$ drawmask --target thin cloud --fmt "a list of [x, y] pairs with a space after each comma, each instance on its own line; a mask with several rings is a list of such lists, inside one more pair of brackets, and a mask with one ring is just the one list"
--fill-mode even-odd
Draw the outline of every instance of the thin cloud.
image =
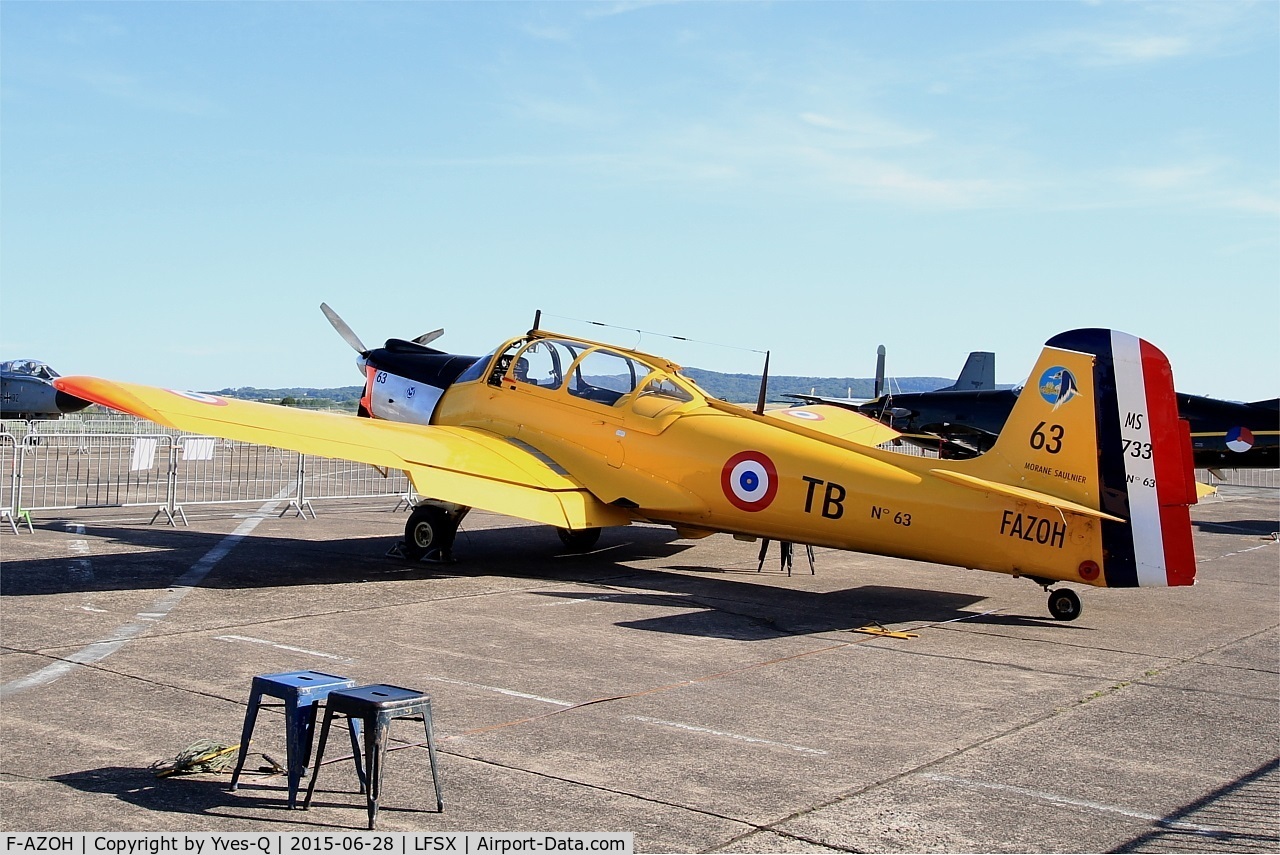
[[1240, 45], [1257, 39], [1274, 26], [1273, 21], [1260, 19], [1257, 13], [1266, 9], [1266, 4], [1174, 2], [1119, 7], [1125, 14], [1122, 20], [1101, 20], [1096, 26], [1070, 28], [1033, 35], [1011, 46], [1011, 53], [1034, 57], [1053, 56], [1083, 67], [1102, 67], [1159, 63], [1192, 56], [1209, 55], [1233, 50]]
[[536, 40], [566, 43], [572, 41], [573, 35], [569, 29], [562, 26], [546, 24], [525, 24], [521, 28], [525, 33]]
[[933, 133], [909, 128], [891, 120], [866, 114], [838, 117], [810, 112], [800, 114], [799, 119], [804, 125], [832, 133], [827, 136], [828, 145], [858, 149], [867, 148], [890, 148], [919, 145], [933, 139]]
[[106, 70], [99, 69], [79, 73], [77, 77], [79, 81], [100, 95], [147, 110], [193, 116], [204, 116], [215, 112], [214, 105], [208, 100], [183, 93], [168, 91], [152, 85], [137, 76]]
[[600, 18], [632, 13], [657, 6], [670, 5], [683, 2], [685, 0], [618, 0], [620, 2], [589, 4], [585, 7], [584, 18]]

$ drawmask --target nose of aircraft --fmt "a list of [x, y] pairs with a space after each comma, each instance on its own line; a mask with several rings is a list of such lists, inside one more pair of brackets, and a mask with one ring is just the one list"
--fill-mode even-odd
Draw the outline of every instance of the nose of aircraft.
[[78, 397], [62, 391], [57, 391], [55, 395], [55, 405], [60, 413], [67, 414], [80, 411], [90, 406], [92, 402]]

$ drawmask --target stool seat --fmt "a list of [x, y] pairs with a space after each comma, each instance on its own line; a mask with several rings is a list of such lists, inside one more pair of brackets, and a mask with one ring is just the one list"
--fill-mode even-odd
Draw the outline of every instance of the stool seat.
[[[326, 699], [333, 690], [356, 687], [357, 681], [344, 677], [311, 670], [298, 670], [257, 676], [253, 678], [242, 733], [239, 754], [229, 789], [236, 790], [256, 722], [257, 715], [265, 697], [282, 699], [285, 712], [286, 748], [288, 784], [288, 806], [294, 808], [300, 780], [310, 760], [318, 704]], [[352, 746], [357, 758], [357, 772], [363, 785], [365, 777], [359, 761], [358, 736], [360, 721], [351, 720], [350, 725]]]
[[[374, 829], [379, 806], [383, 773], [391, 722], [397, 719], [420, 717], [424, 724], [431, 771], [437, 803], [437, 811], [443, 811], [442, 789], [437, 766], [437, 757], [433, 733], [430, 697], [424, 692], [386, 684], [375, 684], [334, 690], [329, 693], [314, 766], [303, 808], [309, 809], [314, 792], [332, 720], [335, 715], [346, 715], [349, 722], [360, 721], [364, 729], [366, 783], [365, 790], [369, 830]], [[355, 758], [359, 769], [359, 751]]]

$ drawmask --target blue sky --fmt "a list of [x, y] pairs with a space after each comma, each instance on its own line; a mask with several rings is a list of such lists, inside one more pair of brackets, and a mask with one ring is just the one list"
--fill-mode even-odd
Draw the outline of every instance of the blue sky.
[[351, 354], [316, 308], [327, 300], [370, 345], [444, 326], [448, 350], [479, 354], [529, 326], [535, 308], [553, 316], [543, 326], [635, 345], [638, 336], [560, 319], [588, 319], [733, 346], [720, 348], [639, 336], [639, 347], [689, 365], [727, 371], [757, 371], [756, 349], [772, 349], [774, 373], [870, 376], [877, 344], [887, 345], [890, 375], [954, 375], [970, 349], [996, 350], [999, 382], [1021, 383], [1045, 338], [1077, 326], [1110, 326], [1148, 338], [1170, 356], [1180, 391], [1251, 400], [1280, 394], [1280, 3], [1080, 2], [39, 3], [10, 0], [0, 5], [0, 358], [40, 357], [60, 371], [192, 389], [358, 384]]

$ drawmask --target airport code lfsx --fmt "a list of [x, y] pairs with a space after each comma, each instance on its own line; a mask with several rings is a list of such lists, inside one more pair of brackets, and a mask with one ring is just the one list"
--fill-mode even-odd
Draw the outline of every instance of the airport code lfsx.
[[572, 852], [632, 854], [634, 845], [632, 832], [487, 832], [427, 833], [380, 832], [318, 833], [269, 832], [262, 833], [75, 833], [57, 834], [5, 834], [4, 853], [56, 852], [77, 855], [160, 855], [164, 853], [186, 853], [190, 855], [213, 855], [217, 853], [248, 853], [252, 855], [289, 855], [293, 853], [388, 853], [394, 855], [417, 853], [445, 853], [499, 855]]

